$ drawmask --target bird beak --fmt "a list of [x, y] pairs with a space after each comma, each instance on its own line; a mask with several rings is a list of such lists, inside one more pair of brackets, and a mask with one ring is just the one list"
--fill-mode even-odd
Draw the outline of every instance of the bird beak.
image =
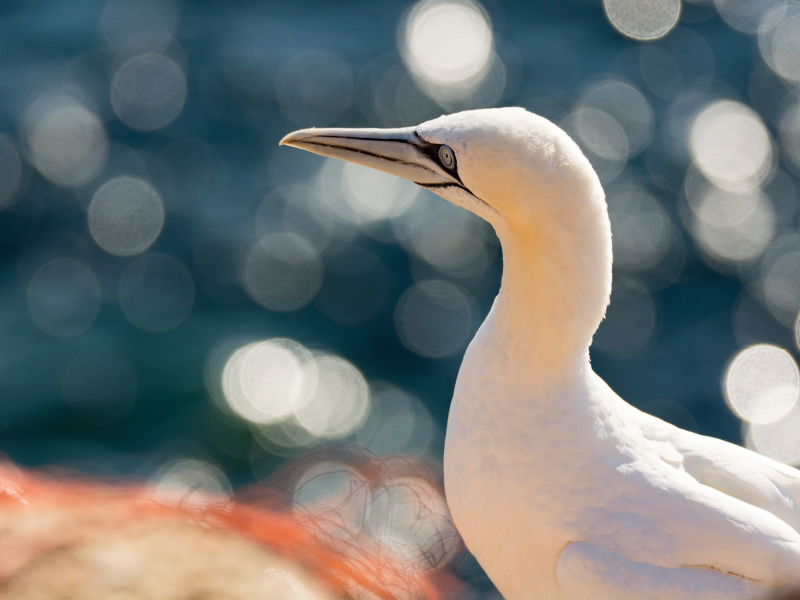
[[343, 160], [365, 166], [409, 180], [425, 187], [436, 187], [454, 185], [463, 186], [457, 175], [444, 169], [438, 161], [438, 150], [440, 145], [424, 141], [412, 128], [392, 129], [365, 129], [314, 128], [296, 131], [287, 135], [280, 141], [280, 145], [289, 145], [320, 155]]

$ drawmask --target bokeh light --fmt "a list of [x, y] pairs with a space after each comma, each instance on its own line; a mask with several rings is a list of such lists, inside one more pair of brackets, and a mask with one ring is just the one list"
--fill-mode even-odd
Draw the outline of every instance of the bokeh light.
[[797, 41], [797, 35], [800, 30], [800, 7], [794, 3], [771, 1], [771, 10], [764, 13], [758, 25], [758, 40], [761, 56], [768, 66], [780, 77], [790, 82], [797, 83], [800, 79], [800, 69], [797, 64], [800, 59], [800, 46]]
[[344, 170], [344, 179], [350, 193], [348, 197], [353, 211], [362, 219], [371, 221], [396, 217], [406, 211], [414, 202], [419, 192], [419, 188], [406, 180], [372, 169], [352, 163], [345, 163]]
[[96, 243], [109, 253], [121, 256], [131, 256], [143, 252], [155, 241], [162, 229], [165, 217], [163, 204], [158, 194], [152, 187], [142, 180], [128, 177], [122, 177], [111, 180], [100, 187], [94, 196], [87, 212], [89, 229]]
[[687, 195], [694, 210], [689, 229], [702, 251], [715, 262], [722, 264], [750, 263], [759, 258], [772, 241], [776, 226], [775, 215], [768, 197], [756, 190], [739, 193], [726, 191], [709, 185], [701, 186], [695, 189], [687, 190]]
[[628, 140], [624, 129], [613, 117], [602, 111], [591, 108], [580, 107], [559, 123], [559, 124], [579, 145], [597, 173], [602, 183], [606, 184], [612, 182], [622, 171], [626, 164], [629, 154]]
[[468, 0], [422, 0], [411, 9], [400, 32], [403, 60], [416, 79], [424, 86], [432, 86], [433, 93], [453, 97], [467, 96], [476, 90], [486, 77], [492, 66], [492, 56], [494, 44], [492, 27], [487, 15], [479, 5]]
[[763, 17], [767, 12], [774, 8], [784, 4], [786, 0], [714, 0], [714, 3], [719, 13], [729, 26], [745, 33], [753, 33], [757, 32]]
[[775, 69], [782, 77], [795, 83], [800, 82], [800, 40], [800, 14], [795, 14], [776, 27], [773, 42], [773, 57]]
[[583, 108], [574, 113], [573, 117], [575, 122], [576, 132], [581, 141], [595, 154], [603, 158], [615, 161], [622, 161], [629, 156], [628, 139], [619, 123], [606, 113], [592, 108]]
[[284, 232], [266, 235], [255, 244], [247, 256], [243, 269], [243, 278], [247, 291], [254, 300], [269, 310], [284, 312], [298, 310], [312, 301], [319, 291], [322, 281], [323, 268], [318, 251], [305, 239], [298, 235]]
[[221, 373], [221, 388], [228, 407], [240, 417], [259, 426], [257, 432], [261, 442], [274, 451], [277, 447], [294, 448], [311, 445], [318, 439], [334, 439], [347, 437], [361, 426], [369, 413], [371, 403], [369, 386], [361, 373], [348, 361], [340, 357], [318, 352], [313, 354], [299, 343], [285, 339], [273, 339], [246, 344], [231, 353]]
[[370, 395], [368, 386], [362, 374], [350, 362], [335, 356], [323, 355], [315, 358], [315, 363], [318, 381], [307, 402], [295, 409], [295, 417], [304, 428], [315, 436], [323, 438], [339, 438], [347, 436], [358, 428], [366, 417], [370, 404]]
[[235, 413], [249, 421], [256, 423], [270, 423], [287, 418], [308, 401], [316, 389], [318, 377], [316, 363], [312, 356], [302, 345], [287, 339], [274, 339], [245, 345], [230, 355], [222, 373], [222, 389], [228, 404]]
[[[367, 227], [376, 221], [389, 220], [400, 216], [414, 206], [420, 193], [420, 188], [411, 182], [365, 167], [332, 159], [326, 159], [318, 175], [316, 183], [316, 192], [326, 205], [331, 217], [336, 218], [345, 226], [358, 226]], [[339, 235], [343, 233], [340, 228]]]
[[650, 40], [662, 37], [668, 33], [677, 23], [681, 12], [681, 0], [603, 0], [605, 11], [609, 20], [620, 33], [637, 40]]
[[719, 186], [734, 191], [755, 187], [759, 183], [770, 173], [772, 157], [771, 144], [768, 132], [756, 113], [745, 105], [731, 101], [719, 101], [712, 104], [699, 113], [692, 125], [690, 137], [691, 149], [696, 163], [705, 176]]
[[[619, 155], [620, 149], [625, 146], [626, 156], [636, 155], [646, 148], [652, 139], [654, 127], [654, 118], [650, 102], [635, 86], [619, 80], [609, 79], [592, 85], [582, 96], [581, 105], [585, 109], [603, 113], [612, 119], [613, 123], [608, 122], [604, 125], [611, 128], [611, 134], [607, 140], [597, 139], [594, 143], [601, 146], [620, 146], [613, 154]], [[624, 136], [624, 145], [618, 131], [614, 131], [618, 126]], [[587, 126], [579, 120], [579, 128]], [[586, 135], [593, 135], [588, 130]]]
[[43, 97], [37, 100], [28, 111], [25, 128], [30, 160], [43, 176], [57, 184], [67, 186], [76, 186], [85, 183], [94, 177], [101, 169], [106, 159], [108, 151], [108, 139], [103, 125], [97, 115], [70, 97], [57, 95]]
[[731, 361], [724, 376], [724, 385], [725, 397], [729, 407], [742, 419], [751, 423], [762, 424], [774, 422], [787, 415], [796, 403], [800, 392], [800, 372], [792, 356], [784, 350], [774, 346], [761, 344], [747, 348], [738, 353]]
[[162, 128], [175, 119], [182, 109], [186, 98], [187, 90], [186, 78], [180, 66], [168, 56], [152, 53], [148, 53], [130, 59], [119, 68], [114, 77], [111, 89], [111, 102], [116, 114], [125, 124], [134, 129], [144, 131], [151, 131]]
[[29, 283], [27, 291], [28, 309], [32, 318], [43, 331], [58, 336], [67, 336], [76, 335], [87, 329], [95, 319], [99, 311], [101, 299], [101, 290], [98, 280], [90, 268], [78, 260], [61, 258], [47, 262], [38, 269]]

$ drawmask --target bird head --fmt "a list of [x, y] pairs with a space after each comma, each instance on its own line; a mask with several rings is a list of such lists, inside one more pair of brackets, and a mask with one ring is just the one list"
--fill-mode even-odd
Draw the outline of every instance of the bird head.
[[[513, 315], [506, 329], [526, 332], [521, 345], [534, 338], [542, 352], [535, 360], [541, 365], [574, 365], [586, 360], [589, 343], [605, 312], [611, 289], [611, 233], [604, 193], [596, 173], [573, 140], [552, 122], [517, 107], [467, 111], [441, 117], [414, 127], [395, 129], [306, 129], [289, 134], [280, 142], [325, 156], [346, 160], [405, 178], [486, 219], [494, 228], [503, 247], [503, 283], [493, 313]], [[522, 306], [522, 310], [503, 310], [503, 306]], [[530, 350], [519, 354], [530, 358]]]
[[562, 216], [573, 219], [589, 207], [605, 212], [603, 192], [595, 173], [575, 143], [559, 128], [547, 120], [520, 108], [499, 108], [467, 111], [443, 116], [414, 127], [391, 129], [306, 129], [288, 134], [281, 143], [322, 155], [360, 164], [410, 180], [489, 221], [501, 235], [508, 227], [529, 233], [531, 228], [551, 225]]

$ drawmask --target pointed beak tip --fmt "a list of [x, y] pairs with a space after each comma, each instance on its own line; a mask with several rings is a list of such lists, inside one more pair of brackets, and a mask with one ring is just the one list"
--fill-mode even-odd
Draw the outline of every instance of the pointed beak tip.
[[293, 146], [296, 142], [312, 137], [316, 134], [311, 130], [306, 129], [302, 129], [290, 133], [284, 136], [279, 142], [279, 146], [286, 145]]

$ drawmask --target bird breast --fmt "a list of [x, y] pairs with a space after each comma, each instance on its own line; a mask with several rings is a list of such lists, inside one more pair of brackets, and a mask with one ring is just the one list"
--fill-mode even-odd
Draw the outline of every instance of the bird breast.
[[[603, 418], [594, 410], [577, 410], [568, 390], [561, 390], [565, 397], [540, 399], [521, 395], [494, 380], [489, 386], [472, 381], [467, 385], [457, 385], [449, 418], [444, 461], [445, 487], [452, 516], [468, 547], [507, 598], [535, 593], [538, 597], [561, 598], [556, 579], [556, 563], [563, 548], [592, 520], [602, 520], [601, 508], [613, 502], [612, 495], [623, 490], [618, 486], [609, 486], [609, 481], [619, 477], [618, 460], [611, 456], [603, 443], [606, 433]], [[524, 580], [525, 590], [507, 588], [520, 585], [520, 573], [528, 573]], [[490, 398], [503, 398], [502, 402]]]

